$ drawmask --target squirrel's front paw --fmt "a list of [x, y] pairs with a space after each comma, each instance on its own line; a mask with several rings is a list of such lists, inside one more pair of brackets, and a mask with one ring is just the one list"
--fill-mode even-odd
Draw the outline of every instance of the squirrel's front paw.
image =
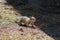
[[22, 23], [20, 24], [24, 25], [26, 24]]
[[31, 27], [32, 25], [31, 24], [27, 25]]

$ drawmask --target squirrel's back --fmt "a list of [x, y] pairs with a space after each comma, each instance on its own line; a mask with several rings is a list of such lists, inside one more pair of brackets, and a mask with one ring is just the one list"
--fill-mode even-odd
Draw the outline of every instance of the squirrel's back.
[[20, 20], [25, 20], [26, 21], [30, 20], [30, 18], [26, 16], [17, 16], [16, 19], [18, 23]]

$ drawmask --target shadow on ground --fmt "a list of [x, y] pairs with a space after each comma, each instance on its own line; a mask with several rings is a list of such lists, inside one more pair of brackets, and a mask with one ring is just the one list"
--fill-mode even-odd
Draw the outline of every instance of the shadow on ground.
[[[53, 38], [55, 38], [55, 40], [56, 40], [56, 38], [59, 38], [60, 37], [60, 11], [59, 10], [60, 10], [60, 7], [59, 7], [60, 5], [59, 5], [60, 3], [59, 3], [59, 0], [53, 1], [51, 0], [44, 1], [44, 0], [39, 0], [39, 1], [36, 0], [35, 1], [34, 0], [32, 1], [32, 0], [30, 1], [30, 0], [18, 0], [16, 1], [16, 0], [7, 0], [8, 4], [12, 5], [15, 9], [18, 10], [18, 12], [20, 12], [22, 15], [25, 15], [25, 16], [32, 16], [32, 15], [35, 16], [37, 18], [36, 25], [39, 25], [40, 27], [39, 28], [41, 28], [45, 33], [48, 34], [49, 36], [53, 36]], [[34, 2], [36, 3], [36, 5], [34, 5]], [[34, 2], [33, 1], [34, 1]], [[20, 11], [21, 11], [21, 12]]]

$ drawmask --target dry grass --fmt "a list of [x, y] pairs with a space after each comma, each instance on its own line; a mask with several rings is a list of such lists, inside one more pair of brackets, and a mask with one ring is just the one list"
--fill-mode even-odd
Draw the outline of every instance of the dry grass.
[[[15, 21], [17, 21], [17, 18], [16, 17], [20, 17], [22, 15], [18, 14], [18, 12], [16, 12], [12, 6], [9, 5], [2, 5], [2, 4], [0, 4], [1, 6], [0, 6], [0, 24], [5, 24], [6, 23], [6, 24], [15, 23]], [[19, 19], [18, 20], [19, 20]], [[6, 22], [7, 22], [7, 23]]]

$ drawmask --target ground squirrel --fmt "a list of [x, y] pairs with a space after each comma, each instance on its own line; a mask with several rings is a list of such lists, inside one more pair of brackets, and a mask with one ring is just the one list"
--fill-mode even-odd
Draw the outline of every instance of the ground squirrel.
[[32, 16], [29, 17], [25, 16], [21, 16], [20, 19], [21, 20], [17, 23], [20, 25], [31, 26], [36, 26], [34, 25], [36, 21], [36, 18]]

